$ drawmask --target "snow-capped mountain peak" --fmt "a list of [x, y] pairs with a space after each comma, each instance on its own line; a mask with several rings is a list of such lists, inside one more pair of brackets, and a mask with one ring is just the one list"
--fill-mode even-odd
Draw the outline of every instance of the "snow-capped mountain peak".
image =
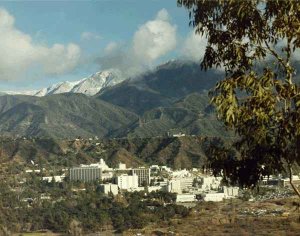
[[112, 86], [122, 81], [120, 74], [118, 71], [114, 70], [108, 70], [104, 71], [98, 72], [82, 80], [78, 83], [72, 88], [71, 92], [76, 93], [82, 93], [88, 95], [94, 95], [100, 91], [102, 89], [109, 86]]
[[112, 70], [107, 70], [98, 72], [90, 76], [77, 81], [71, 81], [73, 82], [66, 81], [58, 83], [48, 87], [49, 88], [44, 88], [35, 93], [34, 96], [44, 96], [53, 94], [66, 93], [82, 93], [91, 96], [96, 94], [102, 89], [106, 87], [115, 85], [123, 80], [119, 71], [111, 69]]

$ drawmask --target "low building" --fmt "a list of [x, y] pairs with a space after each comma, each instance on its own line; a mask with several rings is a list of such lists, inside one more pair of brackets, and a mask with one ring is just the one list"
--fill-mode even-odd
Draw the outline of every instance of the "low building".
[[110, 184], [101, 184], [100, 187], [101, 192], [103, 192], [105, 194], [110, 194], [117, 195], [118, 193], [118, 186], [117, 184], [113, 184], [109, 183]]
[[206, 193], [203, 198], [204, 201], [208, 201], [217, 202], [223, 201], [223, 200], [225, 197], [224, 193]]
[[98, 167], [89, 166], [85, 167], [79, 167], [71, 168], [69, 171], [70, 180], [73, 181], [78, 181], [89, 182], [97, 180], [101, 180], [102, 170]]
[[170, 167], [165, 166], [161, 166], [160, 169], [162, 171], [171, 172], [172, 171]]
[[118, 169], [121, 170], [126, 170], [126, 164], [125, 163], [121, 163], [121, 161], [118, 165]]
[[159, 165], [151, 165], [150, 168], [151, 171], [156, 172], [160, 170], [160, 169]]
[[99, 162], [100, 163], [88, 164], [90, 165], [85, 165], [83, 164], [79, 166], [81, 167], [93, 167], [102, 169], [102, 171], [109, 171], [113, 169], [111, 168], [110, 168], [102, 158], [101, 158]]
[[63, 176], [52, 176], [42, 177], [43, 182], [44, 181], [47, 181], [49, 183], [53, 181], [56, 182], [60, 183], [64, 180], [65, 176], [66, 175], [61, 175]]
[[191, 177], [191, 174], [188, 170], [184, 169], [183, 170], [179, 170], [175, 171], [172, 172], [171, 175], [173, 178], [180, 178]]
[[113, 172], [103, 172], [102, 171], [101, 180], [106, 180], [114, 178], [113, 177]]
[[[291, 189], [290, 180], [289, 178], [284, 178], [286, 179], [281, 179], [280, 181], [280, 185], [284, 187], [290, 187]], [[295, 175], [292, 176], [292, 181], [295, 186], [298, 187], [300, 186], [300, 180], [299, 176]]]
[[226, 198], [234, 198], [238, 196], [239, 192], [239, 188], [237, 187], [228, 187], [224, 186], [223, 189], [225, 197]]
[[215, 190], [219, 189], [222, 179], [222, 177], [207, 176], [203, 176], [202, 178], [201, 176], [202, 187], [201, 185], [202, 190], [209, 190], [213, 189]]
[[194, 194], [177, 194], [176, 198], [176, 202], [192, 202], [196, 201], [196, 195]]
[[150, 186], [148, 187], [147, 188], [148, 192], [162, 191], [166, 190], [166, 187], [160, 186]]

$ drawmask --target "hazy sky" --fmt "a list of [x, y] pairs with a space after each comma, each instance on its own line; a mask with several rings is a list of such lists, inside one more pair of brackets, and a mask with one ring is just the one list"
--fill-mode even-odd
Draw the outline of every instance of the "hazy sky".
[[125, 77], [154, 66], [169, 59], [184, 57], [195, 60], [199, 59], [203, 50], [203, 40], [198, 36], [194, 36], [192, 29], [188, 25], [188, 12], [183, 8], [177, 7], [176, 0], [115, 0], [81, 1], [39, 1], [26, 1], [0, 2], [0, 91], [9, 90], [38, 89], [60, 81], [81, 79], [102, 69], [116, 68], [122, 71]]

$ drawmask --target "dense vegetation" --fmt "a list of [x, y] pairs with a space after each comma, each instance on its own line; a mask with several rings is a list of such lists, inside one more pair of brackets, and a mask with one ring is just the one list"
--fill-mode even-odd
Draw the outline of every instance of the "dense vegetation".
[[73, 231], [76, 224], [77, 229], [86, 233], [112, 229], [116, 230], [120, 232], [127, 229], [134, 228], [141, 228], [150, 223], [154, 223], [158, 221], [166, 221], [176, 215], [183, 217], [188, 216], [188, 211], [185, 207], [172, 204], [175, 199], [175, 195], [170, 193], [162, 192], [154, 192], [147, 194], [144, 192], [127, 193], [123, 195], [111, 196], [105, 196], [99, 190], [99, 183], [93, 183], [89, 184], [65, 182], [60, 184], [43, 182], [33, 174], [24, 185], [15, 185], [2, 182], [0, 186], [0, 234], [4, 236], [4, 232], [19, 232], [34, 231], [45, 229], [57, 232], [67, 233]]
[[[84, 140], [80, 139], [76, 140], [61, 140], [37, 138], [29, 139], [20, 139], [0, 138], [0, 157], [2, 177], [5, 177], [6, 171], [16, 173], [20, 173], [24, 167], [31, 169], [36, 168], [40, 169], [45, 168], [49, 171], [55, 171], [60, 168], [98, 162], [102, 157], [111, 167], [116, 167], [120, 161], [130, 167], [154, 164], [166, 165], [176, 168], [183, 168], [202, 167], [206, 159], [205, 148], [210, 139], [206, 138], [188, 136], [184, 137], [149, 138], [145, 139], [136, 138], [134, 139], [114, 139]], [[33, 166], [32, 162], [37, 165]]]
[[[290, 184], [300, 198], [300, 191], [292, 180], [295, 165], [300, 165], [300, 151], [299, 147], [300, 133], [300, 90], [296, 65], [300, 47], [300, 2], [292, 0], [287, 1], [273, 0], [262, 1], [258, 0], [241, 1], [237, 0], [226, 1], [220, 0], [216, 1], [204, 0], [200, 1], [188, 0], [177, 0], [178, 4], [187, 8], [189, 12], [190, 23], [198, 34], [205, 35], [207, 39], [205, 54], [201, 63], [201, 67], [206, 70], [215, 67], [223, 67], [226, 73], [211, 93], [212, 102], [215, 106], [220, 120], [237, 134], [237, 140], [233, 145], [234, 152], [225, 145], [216, 147], [212, 153], [214, 158], [211, 166], [216, 173], [222, 173], [227, 181], [249, 187], [253, 187], [258, 183], [262, 176], [286, 172], [290, 179]], [[257, 65], [261, 65], [258, 71]]]

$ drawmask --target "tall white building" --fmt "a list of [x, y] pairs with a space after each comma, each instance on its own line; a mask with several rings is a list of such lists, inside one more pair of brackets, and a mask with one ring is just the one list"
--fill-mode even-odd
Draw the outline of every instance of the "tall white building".
[[144, 184], [149, 185], [150, 183], [150, 169], [148, 168], [141, 167], [143, 168], [138, 168], [132, 169], [132, 175], [137, 175], [138, 177], [138, 182], [139, 186], [143, 186]]
[[180, 179], [174, 179], [169, 181], [167, 186], [168, 192], [174, 193], [178, 193], [181, 194], [182, 192], [181, 188]]
[[119, 188], [123, 190], [136, 189], [138, 188], [138, 176], [136, 175], [126, 175], [124, 174], [117, 177], [117, 184]]
[[187, 191], [192, 187], [194, 178], [192, 177], [188, 177], [190, 178], [175, 178], [169, 181], [168, 184], [168, 191], [174, 193], [182, 193], [183, 191]]
[[194, 177], [187, 177], [185, 178], [180, 178], [180, 182], [181, 188], [182, 191], [187, 190], [192, 187], [194, 179]]
[[89, 182], [102, 179], [101, 178], [102, 172], [101, 168], [97, 167], [90, 166], [86, 167], [80, 167], [70, 168], [69, 172], [69, 176], [71, 181], [78, 181]]
[[105, 194], [110, 194], [110, 193], [114, 195], [117, 195], [118, 193], [118, 185], [109, 183], [110, 184], [101, 184], [100, 187], [101, 191]]

